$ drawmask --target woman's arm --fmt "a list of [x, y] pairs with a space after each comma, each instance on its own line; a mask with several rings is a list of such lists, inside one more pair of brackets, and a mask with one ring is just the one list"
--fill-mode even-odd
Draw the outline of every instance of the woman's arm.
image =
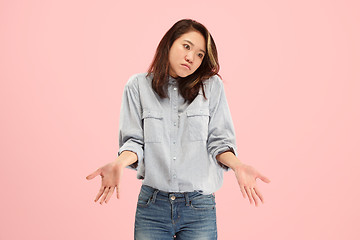
[[224, 152], [217, 155], [216, 158], [218, 161], [231, 168], [234, 172], [236, 176], [241, 191], [244, 198], [248, 196], [251, 205], [254, 200], [256, 206], [258, 206], [258, 201], [257, 197], [264, 203], [263, 197], [256, 185], [256, 179], [259, 178], [265, 182], [269, 184], [270, 180], [258, 172], [256, 169], [249, 165], [242, 163], [230, 150], [225, 152]]
[[217, 160], [228, 167], [229, 167], [233, 170], [238, 167], [242, 167], [240, 166], [244, 164], [229, 150], [226, 151], [217, 155], [216, 158]]
[[134, 163], [138, 160], [137, 155], [137, 154], [131, 151], [125, 150], [121, 152], [121, 153], [115, 161], [119, 166], [124, 168]]

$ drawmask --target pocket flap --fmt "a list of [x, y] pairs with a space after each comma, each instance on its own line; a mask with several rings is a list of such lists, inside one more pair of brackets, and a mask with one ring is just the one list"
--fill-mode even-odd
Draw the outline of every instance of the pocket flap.
[[163, 117], [163, 113], [160, 111], [148, 110], [144, 110], [142, 116], [142, 118], [153, 118], [162, 119]]
[[187, 116], [199, 116], [197, 115], [204, 116], [209, 116], [209, 110], [208, 108], [205, 108], [201, 109], [190, 109], [186, 111]]

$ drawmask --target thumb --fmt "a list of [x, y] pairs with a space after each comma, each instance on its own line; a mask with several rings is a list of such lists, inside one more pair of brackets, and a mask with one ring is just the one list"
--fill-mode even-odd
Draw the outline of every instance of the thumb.
[[270, 183], [271, 182], [270, 179], [269, 179], [264, 176], [260, 174], [259, 177], [261, 180], [267, 183]]
[[86, 177], [87, 180], [91, 180], [92, 179], [96, 176], [100, 174], [101, 170], [99, 169], [98, 169], [97, 170]]

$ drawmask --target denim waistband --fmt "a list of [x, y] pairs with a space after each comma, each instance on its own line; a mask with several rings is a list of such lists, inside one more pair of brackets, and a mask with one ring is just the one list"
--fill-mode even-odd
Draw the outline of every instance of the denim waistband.
[[211, 195], [215, 197], [215, 195], [214, 193], [207, 195], [205, 195], [199, 192], [200, 191], [186, 192], [170, 192], [162, 191], [144, 184], [140, 187], [144, 190], [150, 192], [152, 196], [151, 199], [152, 202], [155, 202], [156, 198], [158, 197], [162, 198], [161, 197], [174, 201], [178, 201], [182, 199], [184, 199], [181, 201], [185, 201], [187, 206], [189, 205], [190, 201], [193, 197], [200, 196], [200, 195], [209, 196]]
[[[170, 194], [175, 196], [176, 197], [183, 197], [187, 194], [190, 197], [201, 194], [203, 195], [200, 191], [184, 192], [170, 192], [162, 191], [144, 184], [140, 187], [153, 192], [157, 191], [158, 196], [159, 195], [168, 197]], [[213, 195], [215, 194], [210, 194]]]

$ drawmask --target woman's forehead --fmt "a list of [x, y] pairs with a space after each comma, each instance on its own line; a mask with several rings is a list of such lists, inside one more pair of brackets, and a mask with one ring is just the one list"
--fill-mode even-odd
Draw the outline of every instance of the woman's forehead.
[[192, 31], [182, 34], [178, 40], [181, 41], [186, 42], [194, 47], [199, 48], [203, 51], [205, 52], [205, 40], [202, 34], [196, 31]]

